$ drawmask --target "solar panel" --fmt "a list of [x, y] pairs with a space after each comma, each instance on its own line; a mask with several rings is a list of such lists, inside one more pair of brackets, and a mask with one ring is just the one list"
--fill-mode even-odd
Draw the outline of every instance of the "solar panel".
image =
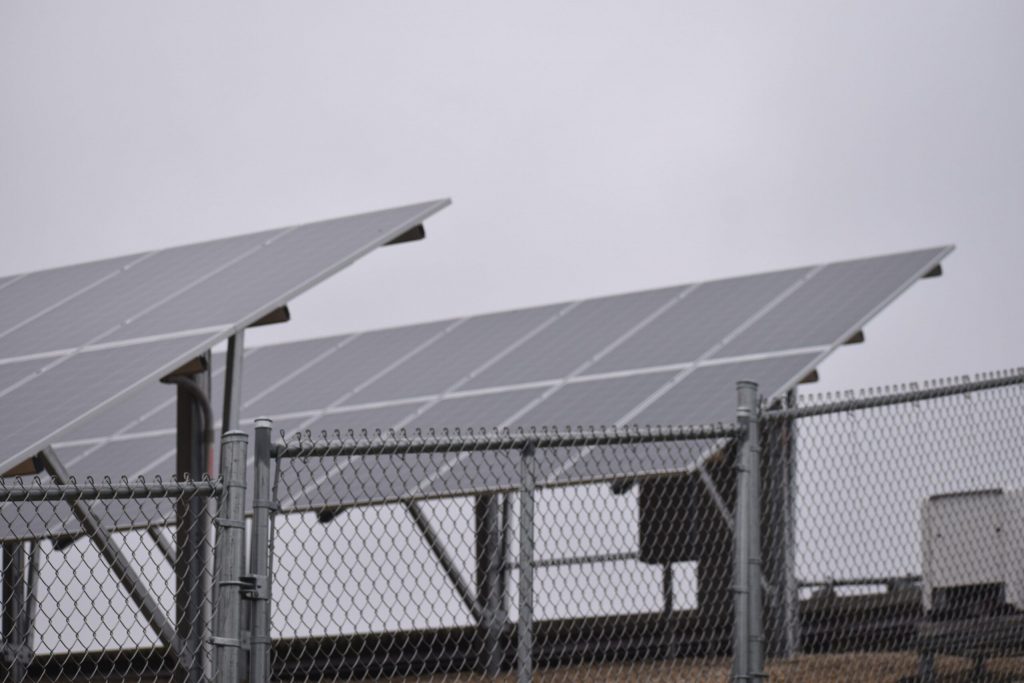
[[[737, 379], [757, 380], [765, 396], [781, 396], [911, 283], [933, 269], [952, 248], [941, 248], [508, 312], [252, 349], [245, 362], [243, 418], [270, 416], [285, 430], [488, 427], [502, 426], [702, 423], [733, 420]], [[300, 482], [282, 482], [282, 490], [293, 492], [292, 509], [387, 501], [409, 496], [453, 495], [506, 489], [518, 483], [517, 463], [510, 454], [349, 458], [343, 464], [325, 459]], [[68, 465], [72, 473], [97, 475], [126, 470], [151, 476], [173, 472], [173, 392], [167, 393], [164, 408], [140, 400], [157, 401], [157, 392], [147, 391], [131, 404], [143, 420], [115, 409], [128, 426], [117, 430], [105, 414], [97, 418], [115, 438], [106, 441], [84, 426], [78, 433], [91, 436], [65, 443], [81, 454]], [[620, 449], [613, 455], [599, 450], [537, 454], [538, 480], [544, 485], [559, 485], [689, 469], [695, 463], [662, 461], [656, 451], [631, 453]]]
[[[443, 200], [153, 252], [15, 276], [0, 283], [0, 428], [5, 437], [0, 472], [32, 455], [88, 417], [165, 374], [278, 307], [306, 289], [374, 249], [406, 233], [449, 203]], [[116, 429], [108, 414], [101, 429], [89, 430], [94, 434]]]

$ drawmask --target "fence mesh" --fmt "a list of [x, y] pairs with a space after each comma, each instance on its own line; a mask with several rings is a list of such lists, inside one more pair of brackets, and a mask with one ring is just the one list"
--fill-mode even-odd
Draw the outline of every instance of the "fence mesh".
[[[1024, 398], [1018, 372], [979, 376], [975, 383], [962, 378], [857, 393], [847, 392], [800, 400], [792, 418], [766, 421], [762, 433], [762, 467], [765, 492], [762, 523], [765, 533], [766, 573], [771, 581], [767, 604], [781, 606], [774, 619], [765, 619], [778, 636], [769, 669], [780, 680], [812, 680], [827, 667], [849, 680], [1024, 680], [1024, 601], [1018, 595], [1024, 584]], [[794, 536], [792, 560], [796, 586], [784, 585], [784, 572], [770, 573], [786, 560], [779, 540], [786, 531]], [[786, 595], [800, 598], [786, 633]], [[788, 479], [795, 483], [795, 498], [790, 502], [777, 486]]]
[[[1024, 681], [1024, 385], [1020, 371], [989, 376], [761, 404], [759, 421], [700, 427], [510, 431], [470, 430], [425, 434], [346, 432], [292, 435], [276, 446], [267, 491], [259, 483], [271, 454], [268, 425], [257, 425], [254, 474], [246, 475], [246, 437], [235, 435], [224, 482], [58, 484], [0, 479], [0, 546], [3, 555], [2, 680], [247, 680], [247, 650], [259, 643], [255, 606], [270, 597], [270, 670], [273, 681], [724, 681], [732, 679], [738, 641], [749, 643], [749, 668], [775, 681]], [[195, 522], [176, 530], [173, 520], [191, 510]], [[274, 511], [268, 526], [260, 526], [259, 510]], [[269, 569], [256, 564], [265, 545]], [[216, 539], [218, 563], [209, 555]]]
[[[0, 549], [2, 553], [2, 653], [4, 681], [126, 680], [203, 680], [213, 674], [205, 630], [211, 607], [208, 587], [212, 569], [207, 542], [191, 546], [197, 550], [177, 559], [175, 534], [205, 534], [218, 488], [218, 482], [73, 481], [59, 485], [47, 477], [0, 479]], [[176, 592], [175, 560], [191, 566], [190, 582]], [[180, 511], [183, 519], [180, 529], [170, 523]]]
[[[727, 533], [713, 533], [727, 526], [725, 514], [734, 496], [725, 465], [724, 438], [643, 442], [641, 433], [607, 429], [559, 436], [559, 446], [532, 451], [503, 447], [508, 433], [470, 431], [446, 435], [448, 447], [426, 454], [417, 451], [436, 437], [400, 434], [296, 436], [288, 441], [293, 456], [279, 461], [277, 494], [284, 511], [274, 521], [274, 671], [282, 678], [365, 680], [394, 677], [441, 680], [505, 679], [517, 665], [524, 545], [533, 560], [533, 663], [546, 680], [577, 680], [579, 668], [600, 665], [608, 678], [630, 670], [642, 680], [683, 680], [697, 667], [720, 665], [728, 649], [730, 604]], [[704, 493], [700, 510], [685, 509], [651, 474], [672, 472], [688, 488], [704, 487], [688, 470], [709, 458], [704, 468], [720, 487], [721, 509]], [[715, 556], [703, 611], [694, 611], [699, 601], [696, 567], [667, 563], [666, 553], [681, 551]], [[684, 516], [697, 533], [683, 542], [667, 531]], [[524, 536], [523, 495], [533, 495], [532, 538]], [[631, 462], [647, 477], [612, 477], [608, 474]], [[340, 455], [330, 444], [360, 445], [363, 455]], [[620, 435], [627, 443], [591, 445], [591, 440]], [[526, 492], [522, 467], [529, 467], [537, 489]], [[564, 483], [570, 462], [577, 480], [592, 482], [574, 486]], [[432, 486], [428, 500], [408, 496]], [[439, 470], [447, 475], [425, 484]], [[482, 488], [480, 495], [457, 495]]]
[[[1013, 374], [984, 377], [976, 390], [964, 380], [864, 392], [764, 404], [760, 428], [760, 515], [765, 671], [772, 680], [975, 680], [986, 672], [996, 681], [1024, 674], [1024, 617], [1018, 616], [1016, 567], [1024, 557], [1024, 481], [1024, 395]], [[275, 522], [275, 672], [279, 677], [318, 680], [514, 680], [519, 640], [522, 530], [520, 453], [514, 449], [482, 448], [480, 433], [446, 434], [447, 451], [416, 452], [435, 437], [344, 433], [291, 436], [292, 456], [280, 462], [278, 492], [285, 510]], [[537, 680], [729, 680], [732, 654], [737, 440], [721, 436], [677, 441], [634, 441], [598, 447], [568, 443], [535, 453], [532, 663]], [[457, 496], [483, 481], [493, 484], [485, 495]]]

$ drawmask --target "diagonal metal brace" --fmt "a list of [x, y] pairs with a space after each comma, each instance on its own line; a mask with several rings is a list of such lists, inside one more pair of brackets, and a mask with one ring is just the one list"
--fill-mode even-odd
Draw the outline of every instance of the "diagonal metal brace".
[[[180, 647], [173, 623], [166, 617], [160, 604], [147, 589], [139, 576], [132, 567], [111, 534], [102, 524], [84, 500], [69, 501], [72, 512], [87, 535], [107, 562], [122, 586], [137, 606], [149, 625], [156, 633], [162, 642], [176, 657], [180, 655]], [[70, 485], [72, 482], [69, 474], [52, 447], [47, 446], [40, 453], [45, 469], [59, 485]]]
[[470, 590], [457, 565], [427, 517], [425, 512], [416, 501], [406, 501], [405, 506], [420, 532], [438, 561], [452, 585], [469, 612], [478, 623], [483, 620], [483, 611], [481, 606]]

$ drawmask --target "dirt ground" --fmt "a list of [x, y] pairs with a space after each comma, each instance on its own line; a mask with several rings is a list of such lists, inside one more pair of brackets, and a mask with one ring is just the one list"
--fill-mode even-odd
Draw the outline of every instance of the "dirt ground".
[[[768, 670], [770, 683], [813, 683], [835, 681], [882, 683], [910, 683], [917, 673], [917, 656], [912, 653], [848, 653], [832, 655], [810, 655], [770, 664]], [[534, 678], [535, 683], [625, 682], [646, 683], [690, 682], [727, 683], [729, 676], [729, 662], [721, 660], [677, 660], [669, 661], [579, 666], [536, 670]], [[980, 681], [991, 683], [1024, 682], [1024, 658], [990, 660], [985, 663], [986, 676], [975, 676], [972, 661], [964, 658], [936, 657], [937, 683], [961, 683]], [[515, 675], [509, 674], [496, 678], [467, 673], [374, 680], [374, 683], [515, 683]]]

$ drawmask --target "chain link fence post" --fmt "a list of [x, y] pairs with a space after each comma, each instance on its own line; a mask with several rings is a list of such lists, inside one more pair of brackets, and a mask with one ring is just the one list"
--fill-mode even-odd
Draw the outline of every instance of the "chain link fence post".
[[531, 683], [533, 666], [534, 550], [534, 509], [535, 477], [534, 465], [535, 445], [527, 444], [520, 452], [520, 469], [521, 479], [520, 488], [519, 591], [518, 635], [517, 650], [517, 683]]
[[268, 683], [270, 676], [271, 620], [271, 584], [270, 531], [271, 515], [276, 507], [276, 501], [271, 498], [271, 443], [272, 421], [261, 417], [255, 421], [253, 519], [250, 547], [249, 581], [251, 585], [247, 592], [251, 607], [250, 664], [250, 683]]
[[218, 505], [216, 552], [215, 550], [216, 606], [214, 633], [212, 638], [215, 654], [214, 680], [218, 683], [236, 683], [240, 682], [239, 669], [242, 647], [241, 618], [241, 592], [242, 584], [241, 569], [244, 565], [246, 464], [248, 437], [243, 431], [229, 431], [222, 436], [221, 455], [221, 475], [224, 488]]
[[750, 680], [755, 681], [765, 680], [764, 660], [763, 585], [761, 531], [762, 512], [761, 497], [761, 454], [759, 424], [760, 416], [760, 400], [757, 383], [744, 382], [737, 388], [745, 395], [743, 401], [749, 409], [746, 437], [743, 449], [743, 456], [747, 461], [749, 494], [748, 503], [748, 520], [749, 525], [748, 540], [750, 546], [749, 557], [750, 567], [747, 578], [749, 583], [748, 597], [749, 603], [749, 636], [750, 640], [749, 671]]
[[737, 421], [743, 430], [735, 462], [736, 474], [736, 501], [734, 519], [733, 593], [734, 597], [732, 656], [733, 660], [732, 677], [734, 682], [750, 681], [750, 577], [750, 518], [752, 514], [749, 479], [751, 474], [749, 453], [750, 427], [756, 401], [756, 386], [748, 382], [738, 382], [737, 387]]

